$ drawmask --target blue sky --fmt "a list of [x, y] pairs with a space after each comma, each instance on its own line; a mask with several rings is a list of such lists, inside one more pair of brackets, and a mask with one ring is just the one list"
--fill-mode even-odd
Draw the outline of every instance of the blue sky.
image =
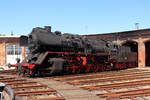
[[49, 25], [53, 26], [52, 27], [52, 31], [54, 31], [58, 30], [64, 32], [80, 34], [106, 33], [113, 32], [132, 30], [136, 28], [135, 27], [134, 24], [138, 22], [141, 29], [146, 28], [150, 28], [150, 12], [149, 14], [150, 8], [150, 0], [1, 0], [0, 3], [0, 34], [4, 34], [8, 35], [12, 32], [15, 34], [27, 34], [31, 32], [32, 28], [37, 27], [41, 27]]

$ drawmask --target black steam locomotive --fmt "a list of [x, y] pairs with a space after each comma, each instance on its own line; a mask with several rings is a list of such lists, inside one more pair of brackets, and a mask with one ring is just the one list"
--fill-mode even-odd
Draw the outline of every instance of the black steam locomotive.
[[21, 36], [20, 39], [20, 45], [23, 46], [28, 46], [29, 52], [28, 56], [20, 63], [18, 62], [16, 66], [19, 73], [19, 74], [33, 76], [41, 76], [45, 75], [68, 74], [73, 73], [71, 74], [90, 72], [105, 71], [107, 70], [120, 69], [132, 67], [136, 67], [137, 65], [136, 58], [137, 54], [131, 51], [129, 47], [121, 46], [112, 43], [108, 41], [103, 40], [99, 40], [89, 39], [85, 36], [69, 34], [60, 34], [62, 33], [58, 31], [54, 32], [51, 32], [51, 27], [47, 26], [44, 28], [40, 28], [38, 27], [33, 29], [29, 36]]

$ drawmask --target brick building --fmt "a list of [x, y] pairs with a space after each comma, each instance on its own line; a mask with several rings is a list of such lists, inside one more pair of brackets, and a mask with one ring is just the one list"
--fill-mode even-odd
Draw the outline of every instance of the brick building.
[[121, 45], [125, 45], [131, 47], [131, 49], [135, 52], [137, 52], [138, 56], [137, 61], [138, 59], [138, 67], [141, 67], [150, 66], [150, 29], [142, 29], [138, 30], [134, 30], [121, 32], [117, 32], [104, 34], [97, 34], [87, 35], [87, 37], [95, 39], [99, 40], [98, 39], [108, 40], [114, 42], [115, 42]]
[[0, 66], [3, 66], [9, 64], [9, 63], [12, 64], [16, 63], [16, 59], [19, 58], [22, 60], [22, 58], [23, 60], [26, 54], [26, 49], [27, 51], [26, 47], [20, 47], [19, 44], [19, 36], [0, 36]]

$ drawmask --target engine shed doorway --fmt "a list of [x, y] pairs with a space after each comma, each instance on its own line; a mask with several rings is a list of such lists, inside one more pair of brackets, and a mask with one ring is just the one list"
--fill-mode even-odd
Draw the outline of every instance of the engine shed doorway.
[[133, 54], [130, 54], [133, 55], [134, 54], [136, 56], [135, 59], [136, 57], [135, 61], [136, 63], [136, 67], [138, 67], [138, 43], [134, 41], [127, 41], [125, 42], [121, 45], [130, 47], [131, 53], [133, 53]]
[[145, 42], [145, 63], [147, 67], [150, 67], [150, 41], [146, 41], [148, 42]]
[[137, 52], [138, 54], [138, 43], [133, 41], [127, 41], [121, 45], [130, 47], [132, 52]]

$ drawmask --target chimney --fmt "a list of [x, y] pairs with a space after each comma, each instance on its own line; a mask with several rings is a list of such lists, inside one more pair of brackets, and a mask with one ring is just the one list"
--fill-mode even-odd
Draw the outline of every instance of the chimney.
[[135, 23], [135, 29], [138, 30], [139, 28], [139, 23]]

